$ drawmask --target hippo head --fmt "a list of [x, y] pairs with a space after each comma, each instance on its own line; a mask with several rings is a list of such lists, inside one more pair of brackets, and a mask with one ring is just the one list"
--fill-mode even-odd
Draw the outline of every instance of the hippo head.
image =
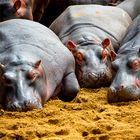
[[97, 45], [92, 42], [84, 42], [79, 45], [74, 44], [74, 42], [70, 41], [68, 41], [67, 46], [72, 53], [73, 53], [76, 63], [76, 75], [78, 80], [81, 87], [92, 88], [97, 88], [103, 86], [109, 86], [112, 80], [112, 73], [111, 62], [115, 54], [116, 53], [112, 50], [111, 52], [109, 49], [110, 44], [110, 40], [108, 39], [104, 39], [102, 42], [102, 43], [97, 44]]
[[42, 67], [40, 66], [41, 61], [40, 60], [33, 64], [26, 64], [22, 62], [20, 63], [14, 62], [10, 64], [6, 65], [0, 64], [0, 103], [3, 108], [7, 110], [18, 111], [25, 111], [30, 110], [36, 108], [41, 108], [43, 103], [44, 103], [45, 98], [44, 95], [45, 90], [42, 88], [44, 87], [43, 84], [45, 84], [42, 80], [43, 75], [42, 71]]
[[0, 1], [0, 22], [11, 19], [18, 18], [33, 20], [32, 12], [31, 7], [31, 1], [29, 0], [4, 0]]
[[116, 72], [114, 79], [111, 85], [110, 86], [108, 94], [108, 100], [110, 103], [113, 102], [125, 101], [136, 100], [140, 98], [140, 50], [137, 52], [135, 52], [129, 51], [129, 54], [124, 54], [123, 56], [118, 54], [115, 60], [115, 61], [112, 62], [112, 66]]

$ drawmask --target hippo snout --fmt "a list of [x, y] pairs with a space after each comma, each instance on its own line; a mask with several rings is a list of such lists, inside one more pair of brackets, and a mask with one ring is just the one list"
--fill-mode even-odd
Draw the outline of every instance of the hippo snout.
[[109, 103], [126, 101], [127, 103], [127, 101], [138, 100], [140, 97], [140, 89], [134, 85], [128, 86], [121, 85], [117, 87], [111, 86], [110, 87], [108, 91], [108, 92], [107, 96], [108, 100]]
[[96, 73], [91, 71], [92, 72], [88, 72], [84, 73], [80, 81], [79, 82], [81, 87], [92, 88], [97, 88], [103, 86], [103, 87], [108, 86], [110, 85], [108, 84], [110, 84], [112, 80], [112, 76], [110, 72], [103, 72], [105, 71]]
[[30, 110], [42, 108], [42, 106], [39, 102], [35, 101], [26, 101], [18, 102], [20, 101], [16, 101], [12, 103], [10, 102], [6, 105], [6, 109], [10, 111], [29, 111]]

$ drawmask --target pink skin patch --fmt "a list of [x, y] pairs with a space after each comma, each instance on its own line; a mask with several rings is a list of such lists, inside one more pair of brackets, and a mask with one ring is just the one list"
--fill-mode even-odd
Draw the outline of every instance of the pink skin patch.
[[140, 79], [138, 78], [134, 78], [134, 82], [137, 87], [140, 88]]

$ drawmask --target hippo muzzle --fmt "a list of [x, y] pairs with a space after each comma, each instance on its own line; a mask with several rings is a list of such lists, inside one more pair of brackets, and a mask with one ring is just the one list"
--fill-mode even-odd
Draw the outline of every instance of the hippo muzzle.
[[[90, 88], [94, 88], [105, 87], [110, 85], [112, 80], [112, 75], [111, 58], [110, 52], [107, 48], [103, 47], [105, 46], [102, 41], [102, 44], [94, 44], [94, 42], [90, 42], [82, 43], [78, 46], [78, 45], [73, 44], [73, 42], [67, 42], [69, 43], [67, 46], [69, 49], [73, 54], [75, 58], [76, 64], [76, 75], [78, 79], [79, 83], [81, 87]], [[106, 46], [111, 43], [110, 42], [108, 39], [103, 40], [109, 43]]]
[[1, 98], [5, 99], [4, 100], [0, 102], [5, 109], [15, 111], [24, 111], [31, 110], [37, 108], [42, 108], [42, 101], [40, 93], [42, 93], [41, 88], [38, 88], [38, 82], [39, 84], [41, 83], [40, 81], [41, 75], [38, 70], [30, 66], [23, 64], [25, 65], [15, 65], [15, 64], [11, 66], [5, 66], [1, 64], [0, 67], [0, 75], [1, 73], [0, 80], [0, 86], [2, 87], [1, 92]]
[[113, 81], [110, 86], [109, 88], [108, 95], [108, 101], [111, 102], [128, 101], [134, 100], [138, 100], [140, 97], [140, 72], [139, 74], [140, 66], [140, 59], [136, 55], [136, 53], [134, 57], [131, 53], [131, 56], [128, 57], [122, 60], [123, 59], [116, 59], [112, 64], [112, 66], [115, 70], [116, 68], [116, 75], [114, 77]]

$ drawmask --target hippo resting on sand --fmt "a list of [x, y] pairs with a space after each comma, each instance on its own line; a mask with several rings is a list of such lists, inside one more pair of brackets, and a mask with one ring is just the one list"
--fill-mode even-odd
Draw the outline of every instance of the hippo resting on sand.
[[55, 19], [69, 6], [71, 5], [75, 5], [90, 4], [98, 4], [102, 5], [115, 4], [113, 5], [118, 4], [116, 3], [120, 0], [48, 0], [50, 1], [46, 9], [45, 8], [45, 13], [42, 18], [41, 21], [41, 23], [47, 26], [49, 26], [53, 21]]
[[112, 67], [113, 67], [116, 73], [116, 74], [112, 83], [110, 86], [110, 89], [108, 95], [108, 101], [110, 102], [125, 101], [136, 100], [140, 99], [140, 14], [133, 22], [133, 24], [129, 27], [125, 37], [122, 42], [121, 47], [118, 51], [118, 53], [115, 59], [112, 63]]
[[36, 22], [31, 21], [22, 19], [12, 19], [14, 20], [9, 20], [0, 23], [0, 103], [3, 108], [10, 110], [17, 110], [21, 111], [28, 110], [35, 108], [41, 108], [46, 101], [52, 97], [58, 95], [59, 98], [64, 101], [70, 101], [75, 98], [79, 90], [79, 85], [75, 75], [75, 62], [73, 56], [69, 50], [63, 45], [59, 39], [51, 30], [44, 26]]
[[[127, 29], [132, 22], [133, 18], [140, 13], [140, 0], [126, 0], [120, 4], [116, 7], [111, 6], [93, 5], [80, 5], [70, 6], [51, 24], [49, 28], [57, 34], [60, 39], [70, 50], [73, 54], [75, 58], [76, 62], [76, 73], [79, 83], [81, 87], [97, 88], [103, 86], [108, 86], [112, 83], [113, 74], [111, 66], [111, 62], [117, 54], [115, 52], [119, 49], [120, 43], [125, 35]], [[135, 9], [133, 10], [130, 9], [135, 7]], [[129, 14], [126, 12], [129, 11]], [[127, 9], [125, 10], [122, 9]]]

